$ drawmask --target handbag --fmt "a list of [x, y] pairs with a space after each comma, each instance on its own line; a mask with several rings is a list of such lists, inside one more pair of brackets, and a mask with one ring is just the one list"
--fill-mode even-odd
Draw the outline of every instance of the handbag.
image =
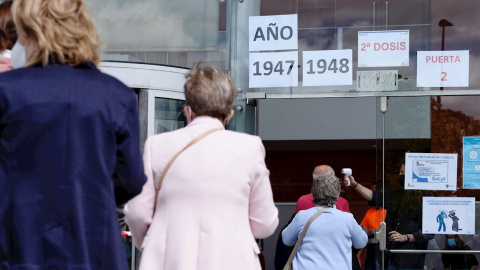
[[323, 207], [323, 208], [317, 211], [307, 222], [302, 232], [293, 249], [287, 262], [283, 269], [284, 270], [293, 270], [293, 260], [296, 254], [299, 247], [302, 242], [307, 230], [311, 223], [327, 209], [327, 207]]
[[158, 186], [157, 184], [155, 192], [154, 209], [153, 214], [155, 214], [160, 189], [165, 176], [170, 167], [179, 155], [189, 147], [196, 143], [208, 135], [216, 131], [222, 130], [220, 129], [211, 129], [201, 134], [196, 137], [189, 143], [183, 148], [174, 155], [167, 164], [161, 175], [159, 179]]

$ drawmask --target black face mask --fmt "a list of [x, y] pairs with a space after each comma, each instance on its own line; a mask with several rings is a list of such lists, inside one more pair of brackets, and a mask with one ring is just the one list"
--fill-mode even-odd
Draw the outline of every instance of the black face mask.
[[398, 177], [398, 181], [400, 184], [402, 188], [404, 188], [405, 180], [405, 175], [399, 175]]

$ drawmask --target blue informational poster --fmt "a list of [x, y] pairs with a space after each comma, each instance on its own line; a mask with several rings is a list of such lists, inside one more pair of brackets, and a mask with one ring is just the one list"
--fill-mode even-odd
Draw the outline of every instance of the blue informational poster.
[[463, 140], [463, 189], [480, 189], [480, 137], [464, 137]]

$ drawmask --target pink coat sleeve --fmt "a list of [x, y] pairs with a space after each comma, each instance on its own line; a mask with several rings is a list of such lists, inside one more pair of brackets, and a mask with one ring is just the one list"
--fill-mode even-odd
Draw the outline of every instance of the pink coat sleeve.
[[145, 174], [147, 177], [147, 181], [143, 187], [141, 193], [129, 201], [124, 208], [125, 220], [131, 230], [133, 239], [137, 248], [141, 249], [143, 241], [153, 219], [153, 212], [155, 197], [155, 185], [154, 180], [155, 180], [151, 164], [151, 141], [149, 137], [145, 144], [144, 157], [143, 155]]
[[266, 238], [272, 235], [277, 227], [279, 222], [278, 215], [278, 210], [275, 206], [269, 176], [269, 171], [266, 166], [265, 161], [265, 149], [259, 137], [258, 140], [258, 150], [255, 154], [256, 166], [251, 187], [249, 202], [249, 217], [251, 230], [255, 238], [261, 239]]

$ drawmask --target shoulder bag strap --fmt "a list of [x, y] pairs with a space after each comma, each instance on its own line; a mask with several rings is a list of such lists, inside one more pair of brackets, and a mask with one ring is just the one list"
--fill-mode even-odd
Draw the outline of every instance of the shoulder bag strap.
[[170, 160], [163, 171], [159, 179], [159, 181], [156, 187], [155, 194], [154, 209], [153, 214], [154, 212], [155, 214], [158, 197], [159, 192], [163, 181], [166, 174], [170, 167], [179, 155], [188, 148], [202, 139], [208, 135], [212, 133], [221, 130], [219, 129], [211, 129], [201, 134], [196, 137], [189, 143], [183, 148], [174, 155]]
[[323, 207], [323, 208], [319, 210], [309, 219], [304, 228], [300, 236], [295, 245], [294, 249], [293, 249], [287, 262], [286, 265], [290, 265], [292, 263], [295, 256], [299, 247], [302, 242], [307, 230], [311, 223], [327, 209], [327, 207]]

